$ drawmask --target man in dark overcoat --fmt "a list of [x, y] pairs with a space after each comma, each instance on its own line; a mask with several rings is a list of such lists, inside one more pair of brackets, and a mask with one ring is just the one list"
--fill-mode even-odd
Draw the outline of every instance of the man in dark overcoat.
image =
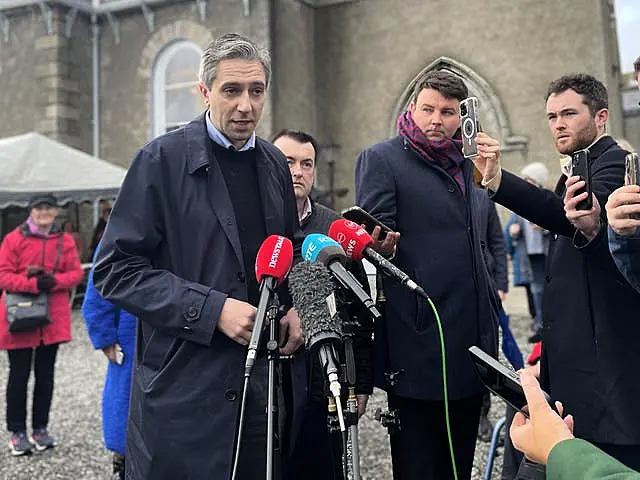
[[[265, 102], [270, 73], [269, 54], [241, 35], [226, 34], [211, 42], [202, 55], [199, 88], [208, 110], [187, 125], [154, 139], [138, 151], [124, 181], [104, 235], [94, 275], [95, 283], [103, 296], [139, 318], [127, 438], [127, 480], [228, 479], [231, 471], [245, 360], [260, 291], [253, 271], [257, 252], [267, 235], [278, 234], [292, 239], [299, 225], [291, 179], [284, 156], [277, 148], [254, 134]], [[265, 479], [267, 378], [266, 357], [259, 353], [251, 378], [237, 479]], [[282, 321], [282, 353], [291, 354], [303, 342], [296, 316], [289, 315]]]

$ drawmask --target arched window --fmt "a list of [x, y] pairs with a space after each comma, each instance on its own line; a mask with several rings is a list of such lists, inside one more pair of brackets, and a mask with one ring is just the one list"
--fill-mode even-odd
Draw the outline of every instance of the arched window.
[[203, 110], [203, 105], [198, 88], [198, 70], [202, 51], [197, 45], [188, 41], [177, 41], [164, 48], [157, 56], [153, 72], [153, 109], [153, 133], [154, 137], [175, 129], [189, 122]]

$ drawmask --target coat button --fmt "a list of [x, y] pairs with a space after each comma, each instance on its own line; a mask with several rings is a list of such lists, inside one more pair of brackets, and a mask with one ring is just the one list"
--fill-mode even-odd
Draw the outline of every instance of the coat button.
[[544, 277], [546, 282], [549, 283], [551, 279], [551, 276], [549, 275], [545, 275], [545, 277]]
[[245, 276], [243, 272], [238, 272], [237, 274], [237, 278], [239, 282], [244, 283], [245, 283]]
[[558, 239], [558, 234], [553, 234], [553, 239], [556, 240]]
[[198, 313], [197, 309], [194, 307], [192, 306], [187, 309], [187, 316], [189, 321], [193, 321], [197, 315]]
[[236, 391], [231, 389], [229, 389], [225, 391], [225, 399], [229, 401], [234, 401], [236, 400], [238, 395]]
[[450, 193], [454, 193], [455, 191], [455, 187], [453, 185], [449, 184], [448, 186], [448, 190]]
[[226, 222], [227, 224], [227, 225], [231, 226], [233, 223], [233, 219], [231, 218], [227, 218]]

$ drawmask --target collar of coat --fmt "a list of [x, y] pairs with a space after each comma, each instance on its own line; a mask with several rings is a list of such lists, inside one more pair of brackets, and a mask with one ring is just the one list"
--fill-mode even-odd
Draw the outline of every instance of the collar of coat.
[[[185, 136], [187, 147], [187, 161], [189, 174], [193, 174], [201, 168], [210, 165], [210, 158], [208, 153], [207, 144], [210, 140], [206, 125], [205, 112], [194, 119], [184, 127]], [[257, 156], [260, 157], [264, 152], [262, 144], [263, 140], [256, 136], [255, 139], [255, 147]]]

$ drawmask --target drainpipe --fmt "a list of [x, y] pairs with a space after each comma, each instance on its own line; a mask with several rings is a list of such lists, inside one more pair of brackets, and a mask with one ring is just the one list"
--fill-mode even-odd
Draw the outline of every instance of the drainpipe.
[[[93, 156], [99, 159], [100, 153], [100, 95], [99, 46], [100, 27], [98, 21], [97, 13], [91, 13], [91, 20], [92, 50], [92, 104], [93, 148]], [[100, 213], [99, 210], [99, 202], [94, 201], [93, 208], [93, 221], [94, 227], [98, 222]], [[92, 4], [94, 12], [99, 5], [99, 0], [92, 0]]]

